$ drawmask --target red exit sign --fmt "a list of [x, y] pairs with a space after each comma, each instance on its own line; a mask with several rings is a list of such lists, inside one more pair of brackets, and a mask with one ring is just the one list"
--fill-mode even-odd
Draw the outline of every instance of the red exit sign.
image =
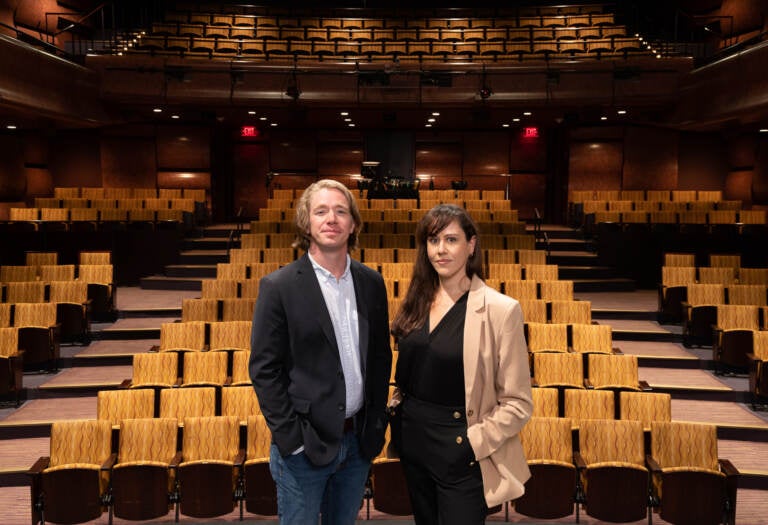
[[538, 138], [539, 136], [539, 131], [537, 127], [525, 127], [523, 131], [523, 137], [526, 138]]
[[242, 126], [240, 130], [240, 136], [243, 137], [247, 137], [251, 138], [256, 137], [258, 136], [258, 132], [255, 126]]

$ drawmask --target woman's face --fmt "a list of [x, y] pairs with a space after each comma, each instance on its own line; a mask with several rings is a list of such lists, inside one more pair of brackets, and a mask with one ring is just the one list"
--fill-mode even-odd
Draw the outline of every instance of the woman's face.
[[435, 235], [427, 238], [427, 257], [442, 281], [459, 275], [466, 275], [466, 265], [475, 248], [476, 238], [467, 239], [466, 235], [460, 226], [458, 220], [453, 220], [442, 230]]

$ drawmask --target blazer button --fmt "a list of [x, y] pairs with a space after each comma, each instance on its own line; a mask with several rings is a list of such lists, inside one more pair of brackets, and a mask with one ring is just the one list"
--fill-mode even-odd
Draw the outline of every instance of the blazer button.
[[476, 462], [474, 461], [470, 461], [469, 466], [474, 466]]
[[343, 411], [345, 410], [345, 406], [342, 404], [338, 404], [338, 406], [337, 407], [339, 411]]
[[461, 436], [457, 436], [456, 438], [456, 442], [457, 444], [461, 444], [463, 442], [463, 438]]
[[454, 419], [460, 419], [461, 415], [460, 412], [456, 411], [453, 414]]
[[473, 409], [472, 411], [471, 409], [467, 411], [467, 416], [471, 417], [472, 415], [473, 417]]

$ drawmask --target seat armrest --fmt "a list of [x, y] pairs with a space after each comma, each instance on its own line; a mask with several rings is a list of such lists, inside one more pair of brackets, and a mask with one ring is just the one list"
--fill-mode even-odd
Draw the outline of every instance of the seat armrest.
[[132, 384], [132, 379], [125, 379], [120, 383], [119, 388], [123, 389], [128, 388], [130, 388]]
[[233, 460], [233, 463], [235, 467], [242, 468], [243, 465], [245, 461], [246, 453], [245, 449], [239, 449], [239, 450], [237, 454]]
[[159, 352], [159, 345], [152, 345], [148, 351], [151, 352], [155, 353]]
[[586, 469], [586, 463], [579, 451], [575, 451], [573, 454], [573, 462], [576, 467], [576, 469], [580, 471]]
[[223, 383], [222, 387], [223, 386], [231, 386], [232, 382], [232, 377], [230, 376], [228, 376]]
[[177, 451], [176, 453], [171, 460], [169, 464], [169, 468], [174, 469], [178, 468], [178, 467], [183, 460], [183, 456], [181, 451]]
[[719, 458], [718, 461], [720, 468], [721, 472], [723, 472], [727, 477], [736, 476], [740, 474], [737, 468], [732, 464], [730, 460], [723, 458]]
[[590, 389], [594, 389], [595, 387], [588, 378], [584, 378], [584, 380], [583, 380], [585, 388]]
[[660, 466], [653, 456], [652, 457], [649, 453], [646, 457], [646, 464], [649, 471], [653, 474], [659, 474], [663, 471]]
[[33, 475], [38, 475], [42, 473], [42, 471], [48, 467], [50, 463], [50, 457], [39, 457], [35, 462], [29, 469], [26, 474]]
[[623, 351], [619, 348], [617, 347], [613, 347], [612, 350], [613, 354], [616, 355], [623, 355]]
[[176, 379], [177, 380], [173, 383], [172, 387], [181, 387], [183, 382], [183, 378], [180, 377]]
[[647, 392], [652, 390], [651, 386], [646, 382], [648, 381], [640, 380], [639, 383], [639, 387], [641, 391]]
[[537, 380], [533, 377], [530, 378], [531, 386], [534, 387], [538, 387], [539, 385]]
[[109, 471], [112, 469], [115, 464], [117, 460], [117, 453], [112, 453], [105, 461], [102, 465], [101, 468], [102, 471]]

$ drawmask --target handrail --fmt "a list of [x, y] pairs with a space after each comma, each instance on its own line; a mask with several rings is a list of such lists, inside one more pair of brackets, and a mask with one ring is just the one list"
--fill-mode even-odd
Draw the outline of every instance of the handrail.
[[242, 205], [238, 210], [235, 216], [236, 222], [235, 227], [229, 231], [227, 242], [227, 257], [229, 258], [231, 249], [236, 241], [240, 242], [239, 241], [243, 230], [243, 225], [241, 221], [241, 218], [244, 210]]

